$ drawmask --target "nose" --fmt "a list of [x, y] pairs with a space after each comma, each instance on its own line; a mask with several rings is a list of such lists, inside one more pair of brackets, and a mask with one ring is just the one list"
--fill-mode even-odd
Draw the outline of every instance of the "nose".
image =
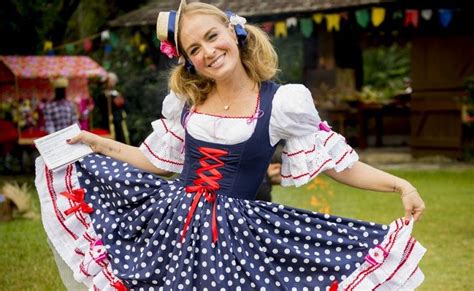
[[211, 57], [215, 54], [216, 50], [213, 46], [209, 45], [204, 45], [203, 47], [205, 54], [207, 57]]

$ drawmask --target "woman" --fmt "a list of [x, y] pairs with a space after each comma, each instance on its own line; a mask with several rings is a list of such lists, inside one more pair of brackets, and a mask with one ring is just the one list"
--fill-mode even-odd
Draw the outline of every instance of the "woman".
[[[308, 89], [301, 85], [290, 84], [280, 86], [270, 81], [277, 71], [276, 55], [265, 33], [234, 15], [228, 16], [214, 6], [201, 3], [186, 4], [182, 2], [179, 11], [161, 12], [157, 22], [157, 33], [162, 43], [162, 51], [171, 57], [180, 57], [180, 63], [173, 71], [170, 78], [170, 92], [163, 104], [164, 119], [153, 122], [154, 132], [137, 148], [83, 132], [68, 142], [89, 144], [98, 155], [91, 155], [61, 172], [38, 171], [36, 183], [42, 199], [44, 218], [45, 227], [55, 247], [74, 271], [78, 280], [100, 289], [114, 288], [149, 288], [213, 290], [217, 288], [250, 290], [311, 289], [319, 290], [336, 289], [368, 290], [377, 287], [388, 289], [414, 289], [424, 278], [417, 265], [425, 249], [410, 236], [414, 221], [420, 218], [425, 206], [415, 187], [406, 181], [357, 161], [358, 156], [345, 142], [344, 138], [331, 130], [318, 116]], [[267, 202], [255, 201], [255, 193], [267, 168], [276, 145], [281, 138], [286, 141], [282, 159], [282, 185], [303, 185], [322, 172], [339, 182], [363, 189], [400, 193], [406, 216], [388, 226], [306, 211]], [[165, 180], [149, 173], [167, 176], [173, 172], [180, 173], [179, 179]], [[39, 160], [37, 166], [41, 169], [45, 166]]]

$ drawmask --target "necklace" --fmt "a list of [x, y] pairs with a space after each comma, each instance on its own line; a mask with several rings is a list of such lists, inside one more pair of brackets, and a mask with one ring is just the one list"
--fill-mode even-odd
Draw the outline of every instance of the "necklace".
[[234, 100], [233, 100], [229, 103], [227, 103], [227, 106], [223, 99], [218, 90], [217, 89], [216, 87], [216, 92], [218, 96], [220, 101], [223, 105], [225, 111], [228, 111]]
[[[224, 102], [224, 100], [217, 89], [217, 87], [215, 90], [218, 96], [220, 101], [222, 104], [225, 111], [228, 111], [233, 103], [237, 98], [234, 98], [231, 102], [227, 103]], [[244, 88], [242, 88], [242, 89], [235, 93], [237, 93], [237, 95], [242, 92]]]

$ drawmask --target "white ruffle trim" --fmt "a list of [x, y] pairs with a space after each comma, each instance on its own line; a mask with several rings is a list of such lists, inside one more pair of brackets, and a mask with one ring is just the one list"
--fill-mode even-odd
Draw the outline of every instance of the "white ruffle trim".
[[181, 173], [184, 162], [184, 130], [179, 121], [172, 121], [165, 119], [160, 119], [153, 122], [152, 121], [153, 131], [140, 146], [140, 149], [153, 165], [161, 169], [177, 173]]
[[121, 284], [120, 280], [114, 276], [107, 257], [105, 247], [100, 243], [100, 238], [95, 232], [90, 222], [90, 216], [80, 209], [68, 215], [64, 212], [79, 204], [60, 194], [63, 192], [69, 192], [80, 187], [76, 175], [76, 170], [74, 165], [69, 165], [62, 169], [53, 172], [47, 169], [42, 158], [40, 156], [36, 161], [36, 173], [35, 184], [40, 198], [43, 226], [52, 245], [63, 260], [73, 272], [75, 280], [85, 285], [91, 290], [117, 290], [117, 284]]
[[411, 236], [414, 220], [412, 219], [408, 225], [404, 225], [404, 219], [401, 218], [391, 223], [390, 228], [382, 243], [376, 247], [372, 248], [369, 253], [376, 252], [382, 248], [387, 253], [384, 257], [369, 264], [370, 259], [365, 262], [348, 277], [339, 284], [338, 290], [413, 290], [423, 282], [424, 275], [417, 265], [427, 250]]
[[306, 184], [314, 178], [320, 173], [328, 169], [334, 169], [339, 172], [351, 166], [359, 159], [358, 155], [346, 142], [343, 136], [333, 131], [328, 131], [320, 130], [313, 134], [301, 137], [295, 137], [288, 140], [285, 145], [282, 156], [282, 168], [281, 172], [282, 178], [281, 186], [300, 186]]

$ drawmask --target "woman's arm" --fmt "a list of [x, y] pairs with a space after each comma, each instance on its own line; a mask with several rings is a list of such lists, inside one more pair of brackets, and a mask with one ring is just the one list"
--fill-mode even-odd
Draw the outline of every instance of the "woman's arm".
[[73, 138], [67, 141], [68, 143], [73, 144], [79, 142], [87, 144], [91, 147], [94, 152], [109, 156], [113, 158], [130, 164], [145, 171], [167, 177], [171, 176], [173, 173], [164, 170], [156, 167], [151, 163], [137, 147], [132, 146], [110, 139], [99, 136], [86, 131], [81, 131], [81, 133]]
[[421, 217], [425, 207], [424, 203], [415, 187], [405, 180], [370, 166], [361, 162], [356, 162], [352, 167], [340, 172], [331, 169], [324, 172], [333, 179], [341, 183], [358, 188], [382, 192], [399, 192], [405, 209], [405, 218], [409, 221], [411, 214], [417, 222]]

